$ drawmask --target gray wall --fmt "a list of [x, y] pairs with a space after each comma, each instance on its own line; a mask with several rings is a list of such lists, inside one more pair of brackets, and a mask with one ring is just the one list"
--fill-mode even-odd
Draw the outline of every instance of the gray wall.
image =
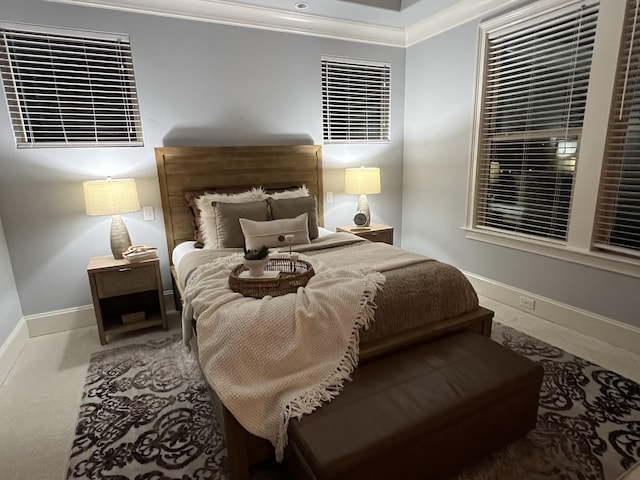
[[83, 180], [103, 178], [107, 175], [136, 178], [141, 204], [155, 206], [156, 221], [144, 222], [141, 212], [123, 216], [133, 242], [159, 246], [165, 289], [171, 287], [153, 148], [157, 146], [197, 145], [236, 145], [322, 143], [320, 56], [324, 54], [388, 61], [392, 63], [392, 143], [379, 145], [324, 146], [325, 190], [335, 192], [335, 204], [325, 206], [326, 227], [350, 224], [358, 198], [344, 195], [343, 168], [362, 164], [382, 167], [382, 194], [369, 196], [374, 220], [396, 226], [399, 238], [402, 201], [402, 175], [405, 50], [281, 33], [30, 0], [3, 0], [0, 20], [130, 34], [146, 145], [142, 148], [16, 149], [5, 105], [0, 106], [0, 215], [4, 222], [6, 241], [24, 314], [28, 315], [91, 304], [86, 267], [91, 256], [110, 254], [108, 242], [110, 218], [85, 216], [82, 189]]
[[2, 221], [0, 218], [0, 347], [9, 336], [14, 328], [23, 316], [12, 267], [5, 239]]
[[402, 247], [449, 262], [466, 271], [632, 325], [639, 326], [640, 297], [638, 293], [640, 281], [636, 278], [550, 258], [466, 239], [464, 231], [468, 176], [472, 138], [478, 22], [471, 22], [411, 47], [407, 51], [407, 67], [403, 204], [403, 228]]

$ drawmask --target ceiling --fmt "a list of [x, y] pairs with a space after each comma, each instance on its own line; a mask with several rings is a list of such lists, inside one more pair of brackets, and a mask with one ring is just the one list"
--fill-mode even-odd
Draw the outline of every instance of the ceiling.
[[486, 15], [495, 10], [523, 0], [44, 0], [51, 2], [79, 5], [233, 25], [340, 39], [399, 47], [406, 47], [473, 19]]
[[[232, 0], [225, 3], [242, 4], [275, 9], [283, 11], [376, 25], [400, 28], [406, 27], [462, 0]], [[307, 4], [308, 8], [300, 9], [296, 8], [296, 4]]]

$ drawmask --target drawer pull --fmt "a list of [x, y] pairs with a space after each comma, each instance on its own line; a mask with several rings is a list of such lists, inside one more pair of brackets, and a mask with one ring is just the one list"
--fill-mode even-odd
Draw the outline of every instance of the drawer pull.
[[130, 271], [133, 269], [129, 268], [121, 268], [120, 267], [119, 272], [125, 272]]

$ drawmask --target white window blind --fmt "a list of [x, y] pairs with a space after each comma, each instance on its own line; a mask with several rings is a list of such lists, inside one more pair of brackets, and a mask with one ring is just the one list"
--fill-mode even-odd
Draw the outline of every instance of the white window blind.
[[50, 28], [30, 27], [0, 23], [0, 71], [17, 146], [22, 147], [142, 145], [142, 134], [129, 37], [121, 35], [97, 34]]
[[321, 61], [322, 69], [323, 136], [325, 142], [330, 143], [380, 142], [389, 142], [390, 131], [390, 65], [378, 62], [323, 57]]
[[481, 93], [476, 159], [477, 171], [475, 195], [474, 227], [557, 241], [566, 241], [572, 196], [574, 174], [577, 164], [599, 5], [592, 1], [574, 3], [509, 26], [485, 31], [484, 81]]
[[597, 248], [640, 256], [640, 20], [639, 15], [640, 1], [628, 0], [620, 52], [608, 132], [598, 205], [594, 246]]

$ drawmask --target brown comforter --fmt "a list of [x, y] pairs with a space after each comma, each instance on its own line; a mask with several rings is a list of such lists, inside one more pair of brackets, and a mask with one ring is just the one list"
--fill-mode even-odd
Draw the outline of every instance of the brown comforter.
[[[443, 319], [453, 317], [472, 310], [478, 306], [478, 299], [475, 291], [461, 271], [452, 266], [430, 258], [408, 253], [400, 248], [379, 242], [363, 242], [353, 245], [336, 247], [343, 251], [339, 258], [344, 259], [344, 253], [350, 250], [357, 263], [382, 272], [387, 279], [383, 289], [376, 297], [377, 308], [373, 325], [361, 335], [361, 344]], [[345, 261], [332, 262], [332, 254], [329, 249], [305, 251], [306, 255], [317, 256], [325, 263], [335, 268], [346, 268]], [[393, 268], [393, 263], [383, 260], [390, 255], [396, 258], [406, 256], [407, 260], [403, 266]]]

